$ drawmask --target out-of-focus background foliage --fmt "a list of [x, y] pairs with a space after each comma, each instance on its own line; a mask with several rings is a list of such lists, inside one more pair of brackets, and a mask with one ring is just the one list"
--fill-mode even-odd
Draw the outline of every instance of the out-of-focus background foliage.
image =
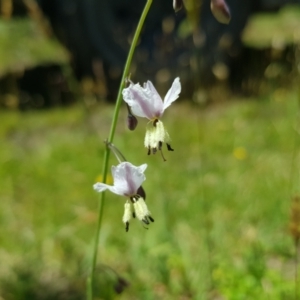
[[[122, 107], [114, 143], [135, 166], [147, 162], [146, 181], [147, 202], [155, 221], [147, 230], [135, 219], [127, 234], [121, 221], [124, 199], [107, 193], [98, 252], [99, 258], [96, 273], [96, 299], [299, 299], [298, 256], [298, 242], [300, 235], [299, 142], [299, 71], [300, 5], [296, 1], [264, 0], [227, 1], [232, 13], [230, 25], [217, 24], [210, 11], [210, 1], [185, 0], [185, 9], [175, 15], [171, 1], [154, 1], [134, 58], [131, 80], [141, 82], [151, 79], [163, 96], [175, 77], [180, 76], [183, 90], [180, 99], [169, 108], [163, 120], [172, 138], [173, 152], [165, 152], [166, 162], [158, 155], [147, 156], [143, 144], [146, 121], [141, 119], [134, 133], [126, 128], [126, 108]], [[85, 299], [85, 282], [89, 270], [97, 217], [98, 196], [92, 189], [93, 183], [101, 179], [104, 140], [108, 134], [120, 77], [132, 35], [145, 1], [100, 0], [0, 0], [0, 300]], [[111, 157], [110, 165], [117, 164], [116, 158]]]

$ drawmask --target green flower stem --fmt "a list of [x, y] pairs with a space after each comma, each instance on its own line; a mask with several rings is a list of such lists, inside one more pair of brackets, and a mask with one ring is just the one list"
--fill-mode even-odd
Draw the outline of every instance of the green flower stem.
[[[153, 0], [148, 0], [145, 6], [136, 29], [134, 36], [128, 55], [126, 63], [124, 69], [119, 89], [113, 117], [109, 135], [108, 142], [113, 142], [115, 132], [122, 100], [122, 92], [125, 86], [125, 81], [128, 76], [133, 56], [144, 22], [147, 15], [151, 6]], [[103, 192], [99, 198], [98, 217], [97, 225], [96, 230], [95, 241], [93, 251], [92, 263], [91, 272], [89, 277], [87, 281], [87, 299], [92, 300], [93, 298], [93, 289], [94, 277], [95, 269], [97, 261], [97, 252], [103, 213], [103, 209], [105, 201], [105, 193]], [[102, 175], [103, 181], [105, 184], [107, 175], [110, 149], [106, 146], [104, 156], [104, 161]]]

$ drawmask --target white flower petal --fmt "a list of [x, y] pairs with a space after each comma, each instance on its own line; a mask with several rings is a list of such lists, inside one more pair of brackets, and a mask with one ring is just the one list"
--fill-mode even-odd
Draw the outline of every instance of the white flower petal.
[[179, 96], [180, 91], [181, 93], [181, 86], [179, 77], [176, 77], [171, 87], [166, 95], [164, 99], [163, 107], [163, 111], [164, 110], [171, 105], [171, 103], [175, 101]]
[[114, 186], [111, 186], [103, 183], [97, 182], [97, 183], [93, 185], [94, 190], [96, 190], [98, 192], [102, 192], [108, 189], [109, 190], [114, 193], [120, 195], [124, 195], [123, 190], [119, 188], [119, 189]]
[[135, 195], [138, 189], [146, 178], [143, 173], [147, 167], [147, 163], [137, 167], [128, 162], [123, 162], [116, 166], [112, 166], [112, 175], [114, 179], [114, 185], [112, 186], [102, 183], [98, 182], [93, 186], [96, 191], [101, 192], [107, 190], [107, 189], [116, 194], [125, 196], [129, 197]]
[[144, 164], [142, 165], [138, 167], [137, 167], [139, 171], [139, 172], [144, 173], [147, 168], [148, 165], [146, 164]]
[[146, 81], [148, 82], [144, 84], [144, 87], [142, 87], [138, 84], [131, 84], [126, 88], [122, 92], [124, 101], [130, 106], [133, 114], [140, 117], [144, 117], [150, 120], [155, 119], [153, 118], [158, 118], [162, 115], [163, 111], [163, 102], [153, 85], [150, 81]]
[[145, 179], [145, 175], [143, 173], [147, 166], [146, 164], [137, 167], [128, 162], [122, 162], [117, 166], [112, 168], [112, 172], [114, 179], [114, 187], [118, 194], [119, 193], [123, 193], [123, 195], [128, 196], [136, 194], [137, 190]]
[[153, 113], [150, 96], [146, 93], [146, 90], [142, 88], [139, 84], [130, 84], [130, 86], [126, 88], [122, 91], [124, 101], [129, 105], [133, 114], [137, 116], [146, 118], [151, 119], [153, 115]]
[[146, 177], [143, 173], [146, 169], [147, 168], [147, 164], [144, 164], [138, 167], [135, 167], [131, 169], [131, 178], [136, 188], [135, 189], [135, 193], [137, 190], [142, 184], [145, 181]]
[[153, 85], [151, 81], [147, 81], [144, 85], [144, 86], [148, 93], [150, 93], [152, 101], [154, 116], [155, 117], [159, 118], [162, 115], [163, 111], [163, 103], [162, 99]]
[[108, 185], [103, 183], [97, 182], [97, 183], [93, 185], [94, 190], [98, 191], [96, 192], [101, 192], [106, 190], [112, 187]]

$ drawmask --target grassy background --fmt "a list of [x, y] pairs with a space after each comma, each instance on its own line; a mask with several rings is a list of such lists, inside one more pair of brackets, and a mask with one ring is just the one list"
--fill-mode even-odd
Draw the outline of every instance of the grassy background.
[[[122, 222], [124, 199], [107, 192], [99, 249], [99, 262], [97, 270], [98, 299], [295, 299], [294, 262], [295, 248], [288, 230], [292, 196], [299, 193], [299, 131], [297, 93], [279, 89], [268, 98], [234, 101], [201, 109], [189, 102], [175, 103], [166, 113], [163, 120], [171, 136], [174, 152], [165, 152], [167, 163], [159, 155], [147, 156], [143, 143], [146, 121], [139, 119], [137, 130], [131, 133], [125, 126], [126, 114], [122, 109], [114, 142], [130, 162], [137, 165], [147, 162], [145, 189], [147, 193], [147, 202], [155, 221], [147, 230], [136, 220], [132, 220], [129, 232], [125, 232]], [[91, 187], [101, 172], [104, 147], [103, 140], [107, 137], [113, 110], [113, 106], [101, 106], [88, 113], [79, 106], [67, 109], [22, 113], [5, 111], [0, 112], [1, 125], [0, 130], [0, 295], [5, 299], [84, 299], [85, 277], [89, 267], [97, 217], [98, 194]], [[113, 291], [114, 283], [124, 283], [116, 274], [124, 279], [130, 285], [117, 297]], [[118, 162], [111, 156], [111, 165]]]

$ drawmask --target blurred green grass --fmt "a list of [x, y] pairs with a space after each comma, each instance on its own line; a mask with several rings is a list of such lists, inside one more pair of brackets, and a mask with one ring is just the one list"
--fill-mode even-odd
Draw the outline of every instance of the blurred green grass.
[[66, 49], [55, 39], [46, 34], [36, 21], [29, 18], [15, 18], [8, 20], [0, 19], [0, 45], [1, 43], [0, 52], [0, 77], [4, 76], [10, 73], [19, 72], [23, 72], [24, 70], [43, 65], [53, 64], [66, 65], [69, 61], [69, 55]]
[[299, 43], [299, 36], [298, 32], [300, 11], [298, 5], [287, 5], [280, 9], [278, 13], [257, 13], [252, 16], [251, 17], [243, 33], [242, 39], [245, 44], [251, 47], [264, 49], [270, 47], [277, 49], [284, 49], [286, 45], [290, 45]]
[[[99, 249], [99, 273], [108, 266], [129, 282], [129, 286], [119, 297], [105, 294], [106, 285], [99, 279], [98, 286], [103, 299], [294, 299], [294, 245], [288, 231], [291, 197], [299, 193], [299, 131], [297, 93], [280, 89], [274, 92], [269, 98], [248, 100], [238, 99], [229, 103], [201, 109], [190, 102], [182, 102], [172, 106], [163, 119], [173, 141], [174, 152], [165, 152], [167, 163], [159, 155], [147, 156], [143, 143], [146, 121], [140, 119], [138, 129], [132, 133], [126, 129], [126, 111], [122, 109], [114, 143], [132, 164], [148, 163], [144, 187], [147, 193], [147, 202], [155, 221], [147, 230], [134, 219], [127, 234], [121, 221], [125, 200], [107, 192]], [[63, 284], [75, 284], [84, 294], [84, 279], [89, 267], [97, 217], [98, 194], [93, 191], [92, 185], [101, 173], [104, 147], [103, 140], [107, 137], [113, 110], [113, 106], [100, 106], [88, 114], [79, 107], [26, 113], [0, 111], [0, 227], [0, 294], [6, 292], [4, 299], [26, 299], [20, 283], [14, 276], [18, 266], [31, 270], [47, 287], [59, 290]], [[8, 280], [15, 283], [13, 292], [7, 293]], [[118, 162], [111, 156], [111, 165]], [[82, 299], [74, 296], [66, 299]], [[52, 299], [44, 295], [41, 299]]]

